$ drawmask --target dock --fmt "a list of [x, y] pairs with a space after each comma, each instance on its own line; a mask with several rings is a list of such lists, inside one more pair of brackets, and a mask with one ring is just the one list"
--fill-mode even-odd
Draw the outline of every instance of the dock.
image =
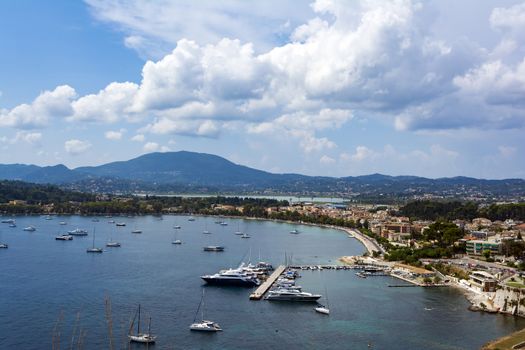
[[282, 273], [286, 270], [286, 266], [284, 265], [279, 265], [274, 271], [266, 280], [266, 281], [261, 284], [250, 296], [250, 300], [260, 300], [269, 289], [270, 289], [273, 284]]

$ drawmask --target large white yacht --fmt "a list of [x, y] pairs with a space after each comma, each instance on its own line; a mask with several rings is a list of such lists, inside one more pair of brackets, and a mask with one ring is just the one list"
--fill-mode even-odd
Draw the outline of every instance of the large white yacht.
[[296, 289], [278, 289], [276, 290], [271, 290], [268, 295], [265, 299], [271, 301], [281, 301], [302, 302], [316, 302], [322, 295], [303, 292]]

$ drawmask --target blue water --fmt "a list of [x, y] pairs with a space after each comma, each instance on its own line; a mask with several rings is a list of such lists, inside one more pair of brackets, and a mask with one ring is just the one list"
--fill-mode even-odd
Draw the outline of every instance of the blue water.
[[[351, 271], [302, 271], [299, 283], [307, 291], [323, 294], [327, 291], [331, 310], [329, 317], [315, 313], [310, 305], [290, 305], [248, 300], [250, 289], [219, 287], [206, 287], [206, 317], [219, 323], [225, 331], [215, 334], [190, 333], [188, 326], [193, 321], [200, 298], [203, 284], [198, 276], [238, 265], [242, 258], [262, 259], [277, 265], [284, 262], [285, 255], [298, 264], [314, 264], [335, 263], [339, 256], [361, 254], [364, 250], [360, 243], [339, 231], [309, 226], [298, 226], [301, 233], [297, 235], [288, 234], [294, 225], [264, 221], [225, 219], [229, 226], [216, 225], [215, 218], [197, 217], [193, 223], [181, 216], [112, 218], [127, 223], [127, 227], [116, 227], [103, 217], [98, 223], [87, 217], [56, 217], [52, 220], [35, 217], [17, 217], [17, 229], [1, 224], [0, 242], [9, 243], [9, 249], [0, 251], [0, 349], [34, 349], [51, 348], [54, 334], [60, 333], [60, 348], [69, 349], [74, 328], [85, 333], [82, 343], [84, 349], [102, 349], [110, 347], [104, 308], [105, 297], [111, 300], [115, 348], [127, 348], [125, 336], [138, 303], [142, 305], [144, 319], [152, 316], [152, 329], [159, 339], [154, 349], [244, 349], [248, 348], [327, 349], [335, 348], [368, 349], [368, 343], [375, 349], [475, 349], [492, 339], [524, 327], [524, 320], [506, 316], [470, 312], [462, 294], [452, 289], [388, 288], [388, 284], [401, 283], [388, 277], [360, 279]], [[122, 243], [122, 248], [105, 248], [104, 254], [87, 254], [85, 249], [92, 245], [92, 230], [96, 231], [96, 246], [103, 246], [110, 237]], [[89, 229], [89, 237], [75, 237], [73, 241], [55, 241], [54, 236], [77, 227]], [[222, 244], [227, 248], [223, 253], [202, 252], [202, 246]], [[233, 234], [239, 228], [252, 236], [244, 240]], [[21, 229], [31, 223], [38, 229], [34, 232], [25, 232]], [[179, 246], [170, 244], [173, 239], [180, 239], [185, 243]], [[143, 229], [143, 234], [131, 234], [134, 228]], [[182, 230], [172, 229], [175, 224], [182, 225]], [[58, 221], [66, 221], [68, 226], [60, 226]], [[210, 235], [202, 234], [203, 229], [211, 231]], [[138, 349], [145, 346], [131, 346]]]

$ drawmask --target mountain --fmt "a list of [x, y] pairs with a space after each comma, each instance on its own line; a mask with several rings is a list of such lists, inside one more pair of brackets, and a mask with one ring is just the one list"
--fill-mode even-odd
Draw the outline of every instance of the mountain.
[[280, 180], [282, 175], [278, 175], [236, 164], [218, 156], [209, 154], [180, 151], [181, 152], [151, 153], [126, 161], [120, 161], [94, 167], [80, 167], [74, 171], [101, 177], [112, 177], [159, 184], [176, 183], [183, 183], [191, 185], [214, 186], [218, 185], [237, 186], [251, 185], [255, 183], [269, 183], [275, 180]]
[[275, 174], [239, 165], [221, 157], [209, 154], [181, 151], [180, 152], [150, 153], [125, 161], [112, 162], [98, 166], [89, 166], [70, 169], [62, 165], [41, 167], [34, 165], [13, 164], [9, 165], [0, 165], [0, 179], [17, 180], [39, 183], [57, 184], [70, 189], [91, 192], [173, 192], [210, 193], [225, 192], [243, 194], [292, 194], [302, 196], [322, 195], [366, 198], [377, 201], [407, 199], [430, 195], [441, 197], [470, 198], [489, 198], [495, 200], [513, 200], [525, 197], [525, 179], [488, 180], [460, 177], [432, 179], [414, 176], [392, 176], [377, 174], [336, 178], [331, 177], [308, 176], [297, 174]]

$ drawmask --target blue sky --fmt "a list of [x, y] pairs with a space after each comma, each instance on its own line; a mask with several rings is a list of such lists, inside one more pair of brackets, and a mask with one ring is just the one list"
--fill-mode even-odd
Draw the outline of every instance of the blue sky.
[[40, 2], [42, 1], [0, 1], [0, 163], [64, 164], [73, 167], [129, 159], [148, 152], [187, 150], [217, 154], [244, 165], [275, 172], [296, 172], [314, 175], [343, 176], [373, 173], [421, 175], [435, 177], [462, 175], [487, 178], [525, 178], [525, 1], [442, 1], [374, 0], [352, 1], [191, 1], [101, 0]]

